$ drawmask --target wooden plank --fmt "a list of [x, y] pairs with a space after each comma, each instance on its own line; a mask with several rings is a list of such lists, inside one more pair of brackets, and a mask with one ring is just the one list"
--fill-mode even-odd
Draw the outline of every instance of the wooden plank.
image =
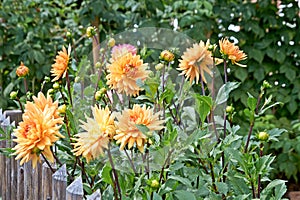
[[33, 200], [40, 200], [42, 195], [41, 194], [42, 187], [41, 183], [42, 171], [42, 164], [38, 162], [35, 169], [32, 168], [32, 182], [33, 186], [32, 191]]
[[[18, 179], [18, 161], [15, 160], [15, 156], [11, 156], [10, 161], [10, 174], [7, 175], [11, 177], [8, 178], [8, 183], [10, 183], [10, 191], [8, 191], [8, 199], [17, 199], [17, 190], [18, 183], [17, 185]], [[14, 122], [12, 124], [12, 126], [16, 126], [22, 119], [22, 111], [20, 110], [7, 110], [9, 111], [5, 111], [4, 114], [5, 117], [10, 119], [10, 122]], [[12, 148], [17, 144], [11, 140], [14, 138], [12, 132], [10, 136], [11, 139], [9, 144], [7, 140], [7, 147], [10, 147]]]
[[17, 199], [20, 200], [24, 200], [24, 166], [20, 166], [20, 161], [18, 161], [18, 173], [17, 186], [18, 184], [17, 189]]
[[[10, 158], [6, 157], [7, 156], [2, 155], [1, 164], [1, 170], [0, 172], [2, 176], [2, 182], [1, 186], [2, 192], [2, 200], [9, 200], [10, 198], [10, 186], [9, 182], [10, 178], [10, 171], [11, 170], [6, 167], [10, 167]], [[5, 120], [1, 125], [2, 129], [6, 132], [8, 127], [9, 127], [10, 123], [9, 119], [5, 119]], [[9, 142], [5, 140], [4, 139], [1, 143], [1, 148], [6, 148], [8, 143], [9, 146]], [[5, 138], [7, 134], [5, 133]], [[9, 174], [7, 174], [8, 172]]]
[[34, 199], [32, 189], [33, 191], [33, 187], [32, 172], [32, 161], [28, 161], [30, 162], [24, 163], [24, 200], [27, 199], [33, 200]]
[[66, 166], [65, 164], [55, 172], [52, 176], [52, 199], [55, 200], [61, 200], [66, 199], [66, 195], [67, 181], [67, 177]]
[[102, 197], [101, 196], [100, 190], [99, 189], [97, 190], [91, 195], [89, 195], [87, 196], [87, 200], [101, 200]]
[[[52, 198], [52, 177], [53, 173], [52, 171], [46, 162], [42, 164], [42, 199], [45, 200], [51, 200]], [[53, 164], [51, 166], [53, 170], [56, 170], [56, 166]]]
[[83, 188], [82, 179], [80, 175], [79, 177], [74, 180], [67, 188], [66, 191], [67, 189], [66, 199], [69, 200], [82, 200], [83, 198]]

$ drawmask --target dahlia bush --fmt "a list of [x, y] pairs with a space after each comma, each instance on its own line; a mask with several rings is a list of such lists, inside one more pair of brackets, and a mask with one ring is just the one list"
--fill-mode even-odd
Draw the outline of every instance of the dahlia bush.
[[[178, 39], [178, 43], [174, 42], [179, 35], [169, 30], [168, 38], [156, 36], [161, 30], [144, 29], [113, 36], [99, 44], [94, 29], [90, 26], [87, 30], [87, 40], [91, 39], [98, 44], [91, 54], [81, 59], [76, 58], [76, 44], [68, 44], [68, 50], [64, 47], [58, 52], [51, 69], [51, 78], [45, 77], [43, 84], [53, 84], [51, 89], [47, 89], [42, 85], [41, 90], [35, 97], [28, 96], [25, 105], [17, 93], [11, 95], [24, 112], [22, 121], [13, 132], [17, 144], [13, 149], [17, 159], [21, 159], [21, 164], [31, 161], [34, 168], [42, 159], [58, 165], [65, 163], [72, 179], [82, 175], [86, 196], [100, 188], [103, 199], [257, 199], [281, 199], [286, 191], [285, 180], [271, 180], [269, 176], [274, 155], [263, 155], [264, 144], [276, 141], [278, 136], [285, 131], [281, 129], [259, 130], [254, 128], [256, 120], [271, 108], [281, 103], [272, 103], [272, 97], [265, 97], [265, 91], [272, 86], [266, 80], [260, 88], [259, 96], [255, 97], [248, 93], [247, 108], [238, 111], [228, 100], [231, 91], [238, 90], [239, 82], [231, 82], [227, 74], [231, 68], [247, 66], [247, 52], [227, 38], [222, 38], [214, 44], [208, 41], [195, 41], [186, 38]], [[241, 133], [239, 124], [232, 124], [236, 112], [244, 113], [249, 122], [249, 132]], [[26, 79], [26, 75], [21, 74], [20, 78]], [[130, 34], [137, 34], [137, 39]], [[20, 67], [25, 68], [22, 62]], [[18, 68], [17, 73], [22, 73]]]

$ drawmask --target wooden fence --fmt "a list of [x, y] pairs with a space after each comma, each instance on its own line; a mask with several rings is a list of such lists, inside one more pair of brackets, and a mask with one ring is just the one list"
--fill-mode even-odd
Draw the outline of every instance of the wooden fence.
[[[70, 185], [67, 185], [67, 177], [66, 164], [57, 169], [53, 166], [56, 171], [53, 173], [50, 168], [46, 163], [40, 164], [33, 170], [31, 162], [26, 163], [22, 166], [19, 165], [19, 161], [15, 161], [15, 156], [11, 157], [7, 157], [0, 153], [0, 199], [5, 200], [61, 200], [65, 199], [70, 200], [79, 200], [84, 199], [83, 185], [81, 177], [77, 177]], [[8, 133], [7, 128], [15, 123], [17, 124], [21, 119], [22, 111], [5, 111], [2, 115], [2, 111], [0, 109], [0, 124], [2, 129], [6, 131], [6, 135], [8, 138], [13, 137]], [[15, 144], [9, 140], [0, 140], [0, 148], [13, 147]], [[101, 192], [98, 190], [91, 195], [85, 198], [89, 200], [101, 200]], [[1, 135], [2, 138], [5, 135]]]

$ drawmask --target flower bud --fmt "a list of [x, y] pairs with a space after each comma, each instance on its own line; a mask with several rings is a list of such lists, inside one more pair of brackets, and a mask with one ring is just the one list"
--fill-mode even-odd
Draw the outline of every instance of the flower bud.
[[50, 89], [47, 91], [47, 95], [50, 95], [54, 93], [54, 89], [50, 88], [52, 89]]
[[263, 87], [267, 89], [272, 87], [269, 83], [269, 81], [268, 83], [265, 79], [263, 82]]
[[150, 186], [153, 188], [158, 188], [159, 186], [159, 184], [158, 180], [154, 179], [153, 181], [152, 179]]
[[157, 63], [159, 64], [155, 65], [155, 68], [157, 71], [162, 69], [164, 66], [162, 63]]
[[107, 89], [105, 88], [101, 88], [100, 91], [101, 94], [105, 94], [107, 91]]
[[64, 114], [66, 111], [67, 106], [64, 104], [58, 107], [58, 111], [60, 114]]
[[234, 107], [232, 106], [227, 106], [226, 109], [226, 113], [233, 113], [234, 109]]
[[165, 51], [162, 51], [160, 55], [160, 59], [161, 59], [167, 62], [172, 62], [173, 61], [175, 57], [174, 54], [167, 50], [163, 50]]
[[12, 99], [16, 99], [17, 97], [18, 92], [14, 91], [13, 90], [10, 94], [10, 98]]
[[102, 66], [100, 62], [96, 62], [95, 64], [95, 68], [100, 68]]
[[18, 77], [22, 77], [26, 76], [29, 72], [29, 68], [25, 66], [23, 62], [21, 62], [20, 66], [17, 68], [16, 73]]
[[60, 88], [60, 84], [57, 82], [56, 81], [53, 85], [54, 90], [55, 89], [59, 89]]
[[95, 100], [99, 101], [101, 99], [102, 95], [100, 91], [97, 91], [95, 94], [94, 99], [95, 97]]
[[111, 47], [115, 46], [115, 39], [114, 38], [110, 38], [108, 42], [109, 47]]
[[96, 35], [96, 28], [94, 27], [89, 26], [86, 30], [86, 33], [87, 37], [91, 38], [92, 37], [95, 35]]
[[76, 76], [74, 80], [75, 83], [78, 83], [80, 81], [80, 77]]
[[71, 32], [67, 31], [66, 33], [66, 37], [69, 38], [72, 36]]
[[259, 132], [257, 136], [260, 141], [267, 141], [269, 138], [269, 134], [266, 132]]
[[44, 81], [48, 83], [49, 82], [51, 81], [50, 77], [46, 76], [44, 77]]

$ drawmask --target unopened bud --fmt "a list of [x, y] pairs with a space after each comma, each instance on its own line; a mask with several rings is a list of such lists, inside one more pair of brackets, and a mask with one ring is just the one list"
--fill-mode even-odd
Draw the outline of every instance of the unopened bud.
[[160, 59], [161, 59], [167, 62], [172, 62], [173, 61], [175, 57], [174, 54], [167, 50], [163, 50], [165, 51], [162, 51], [160, 55]]
[[53, 85], [54, 90], [55, 89], [59, 89], [60, 88], [60, 84], [57, 82], [56, 81]]
[[232, 106], [227, 106], [226, 109], [226, 113], [233, 113], [234, 109], [234, 107]]
[[80, 81], [80, 77], [76, 76], [74, 80], [75, 83], [78, 83]]
[[96, 28], [94, 27], [90, 27], [92, 26], [88, 27], [86, 30], [86, 33], [87, 37], [91, 38], [92, 37], [95, 35], [96, 35]]
[[50, 82], [51, 81], [50, 77], [46, 76], [44, 78], [45, 83], [46, 82]]
[[16, 73], [18, 77], [22, 77], [26, 76], [29, 72], [29, 68], [25, 66], [23, 62], [21, 62], [20, 66], [17, 68]]
[[267, 89], [272, 87], [269, 83], [268, 81], [264, 80], [263, 83], [263, 87]]
[[114, 38], [110, 38], [108, 42], [109, 47], [111, 47], [115, 46], [115, 39]]
[[14, 91], [13, 90], [10, 94], [10, 98], [12, 99], [16, 99], [17, 97], [18, 92]]
[[153, 188], [158, 188], [159, 186], [159, 184], [158, 180], [154, 179], [153, 181], [152, 179], [150, 186]]
[[96, 62], [95, 64], [95, 68], [100, 68], [102, 66], [100, 62]]
[[67, 31], [66, 33], [66, 37], [70, 38], [72, 36], [71, 32]]
[[67, 106], [64, 104], [58, 107], [58, 111], [60, 114], [64, 114], [66, 111]]
[[155, 69], [158, 71], [162, 69], [164, 66], [165, 65], [161, 63], [157, 63], [159, 64], [155, 65]]
[[269, 134], [266, 132], [259, 132], [257, 137], [259, 137], [257, 138], [261, 141], [267, 141], [269, 138]]

